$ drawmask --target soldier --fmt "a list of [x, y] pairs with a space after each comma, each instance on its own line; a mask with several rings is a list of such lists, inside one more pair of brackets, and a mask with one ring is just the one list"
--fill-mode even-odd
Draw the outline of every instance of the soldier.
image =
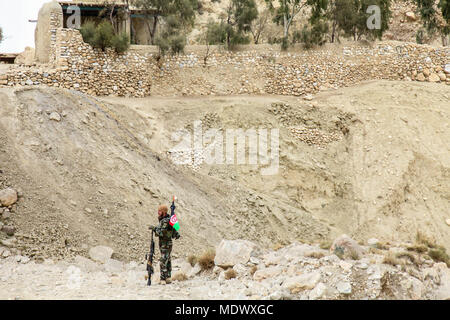
[[159, 245], [161, 257], [160, 258], [160, 278], [162, 284], [167, 284], [171, 283], [171, 262], [172, 240], [173, 238], [178, 239], [180, 238], [180, 234], [169, 224], [170, 218], [168, 214], [168, 207], [164, 205], [160, 205], [158, 208], [158, 216], [159, 224], [157, 227], [153, 227], [155, 233], [159, 238]]

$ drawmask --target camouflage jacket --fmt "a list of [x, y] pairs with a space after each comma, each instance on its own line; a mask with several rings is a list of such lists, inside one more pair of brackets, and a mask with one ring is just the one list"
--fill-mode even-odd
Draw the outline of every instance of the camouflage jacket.
[[170, 224], [170, 216], [168, 215], [166, 216], [160, 220], [159, 224], [155, 229], [155, 233], [160, 239], [164, 241], [171, 242], [172, 238], [176, 238], [177, 239], [179, 238], [179, 234]]

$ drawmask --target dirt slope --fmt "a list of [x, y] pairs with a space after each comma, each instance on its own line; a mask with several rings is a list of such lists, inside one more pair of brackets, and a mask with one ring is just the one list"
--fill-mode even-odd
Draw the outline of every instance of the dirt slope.
[[[242, 203], [243, 208], [255, 215], [271, 208], [275, 203], [286, 203], [305, 211], [329, 227], [329, 232], [323, 232], [321, 236], [333, 238], [343, 231], [362, 241], [374, 236], [386, 240], [413, 240], [418, 230], [426, 233], [450, 249], [449, 227], [445, 222], [450, 213], [450, 151], [448, 143], [450, 137], [449, 106], [450, 88], [444, 85], [382, 81], [367, 83], [361, 86], [320, 93], [312, 102], [290, 97], [260, 97], [158, 98], [126, 100], [126, 104], [144, 116], [151, 114], [155, 119], [156, 133], [150, 141], [151, 148], [165, 154], [175, 143], [169, 143], [172, 132], [181, 128], [192, 129], [194, 120], [202, 120], [204, 129], [209, 127], [222, 129], [235, 128], [280, 128], [280, 168], [277, 175], [263, 177], [258, 168], [250, 166], [203, 165], [198, 171], [204, 177], [212, 177], [254, 190], [256, 195], [261, 197], [262, 209], [251, 197]], [[292, 222], [282, 214], [280, 220], [282, 225]], [[109, 97], [108, 101], [118, 101]]]
[[[320, 94], [311, 101], [290, 97], [261, 96], [191, 98], [97, 99], [75, 92], [45, 88], [22, 90], [0, 89], [0, 187], [16, 187], [22, 196], [14, 208], [10, 221], [18, 230], [15, 236], [22, 254], [38, 257], [64, 257], [85, 254], [91, 246], [102, 244], [113, 247], [119, 260], [139, 260], [147, 248], [148, 238], [147, 225], [156, 224], [155, 210], [159, 203], [168, 203], [173, 193], [179, 197], [178, 210], [183, 236], [176, 246], [175, 256], [183, 256], [216, 245], [222, 238], [254, 240], [266, 247], [298, 241], [317, 242], [346, 233], [359, 240], [377, 237], [383, 240], [412, 240], [419, 230], [447, 247], [450, 242], [447, 220], [450, 212], [449, 87], [437, 84], [393, 82], [382, 81]], [[280, 167], [277, 175], [261, 176], [259, 167], [246, 165], [203, 165], [195, 172], [191, 167], [172, 164], [166, 152], [176, 144], [171, 139], [172, 133], [181, 128], [192, 129], [193, 120], [202, 120], [205, 128], [280, 128]]]
[[[38, 257], [56, 256], [61, 258], [86, 253], [91, 246], [104, 243], [115, 249], [118, 258], [124, 260], [141, 258], [147, 248], [149, 234], [146, 226], [157, 223], [155, 211], [159, 203], [168, 203], [173, 193], [179, 197], [178, 207], [179, 217], [182, 221], [183, 235], [175, 250], [175, 256], [205, 249], [216, 244], [223, 238], [244, 238], [256, 240], [260, 243], [270, 245], [275, 242], [287, 242], [291, 237], [312, 240], [327, 232], [327, 228], [304, 211], [288, 203], [280, 203], [272, 206], [275, 214], [266, 210], [255, 222], [248, 219], [249, 211], [242, 212], [242, 204], [248, 196], [248, 188], [211, 177], [206, 177], [175, 166], [168, 162], [165, 155], [158, 156], [148, 145], [155, 129], [151, 119], [142, 117], [132, 110], [119, 105], [110, 105], [80, 93], [46, 88], [14, 91], [6, 89], [0, 90], [0, 132], [0, 161], [1, 165], [0, 186], [17, 188], [23, 196], [13, 210], [11, 222], [18, 230], [16, 235], [22, 254]], [[299, 221], [299, 227], [294, 230], [285, 223], [278, 223], [275, 217], [285, 211], [284, 217]]]

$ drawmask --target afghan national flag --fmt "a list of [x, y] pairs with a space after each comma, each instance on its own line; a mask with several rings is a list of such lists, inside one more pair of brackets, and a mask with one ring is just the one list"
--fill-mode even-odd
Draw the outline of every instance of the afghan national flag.
[[178, 221], [178, 220], [175, 214], [171, 216], [169, 224], [177, 231], [178, 231], [180, 227]]

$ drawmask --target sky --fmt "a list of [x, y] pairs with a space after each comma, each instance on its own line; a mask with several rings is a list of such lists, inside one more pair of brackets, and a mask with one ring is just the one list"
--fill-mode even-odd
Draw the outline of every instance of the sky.
[[29, 19], [33, 20], [37, 20], [39, 10], [43, 3], [49, 2], [51, 0], [0, 0], [0, 26], [3, 30], [3, 35], [5, 39], [0, 44], [0, 53], [21, 53], [27, 46], [34, 47], [34, 31], [37, 24], [28, 22]]

